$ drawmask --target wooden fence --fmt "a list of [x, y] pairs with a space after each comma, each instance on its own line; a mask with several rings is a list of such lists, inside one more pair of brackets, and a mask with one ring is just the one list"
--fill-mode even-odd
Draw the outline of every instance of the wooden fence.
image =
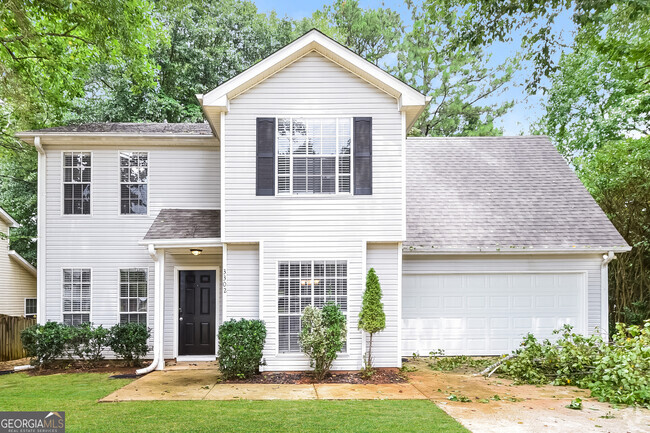
[[0, 361], [8, 361], [22, 358], [26, 356], [25, 352], [23, 348], [20, 336], [22, 331], [26, 328], [35, 324], [37, 319], [33, 318], [27, 318], [15, 316], [0, 315]]

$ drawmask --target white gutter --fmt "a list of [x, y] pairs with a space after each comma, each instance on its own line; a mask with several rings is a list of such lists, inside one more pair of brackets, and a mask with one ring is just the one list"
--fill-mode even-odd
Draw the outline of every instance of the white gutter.
[[574, 248], [569, 248], [563, 249], [555, 248], [521, 247], [513, 248], [505, 247], [501, 248], [489, 247], [477, 247], [476, 249], [458, 248], [417, 248], [403, 247], [403, 255], [466, 255], [473, 254], [480, 255], [495, 254], [499, 255], [510, 254], [597, 254], [606, 253], [610, 251], [619, 253], [631, 251], [631, 247], [628, 246], [622, 247]]
[[45, 307], [46, 285], [45, 277], [46, 273], [46, 207], [46, 184], [47, 160], [45, 152], [42, 145], [40, 136], [35, 136], [33, 142], [38, 154], [37, 161], [38, 165], [37, 172], [37, 267], [37, 320], [40, 325], [46, 324], [46, 311]]
[[161, 361], [161, 357], [160, 356], [162, 352], [161, 347], [162, 343], [161, 332], [160, 333], [162, 318], [162, 314], [159, 314], [159, 306], [162, 302], [160, 278], [161, 269], [161, 260], [156, 250], [153, 245], [149, 245], [148, 251], [155, 264], [155, 279], [154, 298], [155, 302], [154, 307], [154, 346], [153, 348], [154, 356], [153, 360], [149, 366], [136, 370], [136, 375], [140, 375], [149, 373], [158, 367]]
[[615, 256], [614, 251], [609, 251], [607, 254], [603, 255], [603, 260], [601, 264], [601, 301], [601, 334], [603, 338], [607, 340], [609, 337], [609, 318], [608, 301], [609, 303], [608, 294], [608, 264], [617, 257]]

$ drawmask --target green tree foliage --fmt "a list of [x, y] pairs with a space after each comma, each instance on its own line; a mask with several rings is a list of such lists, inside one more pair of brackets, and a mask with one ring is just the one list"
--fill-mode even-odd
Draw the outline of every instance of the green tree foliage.
[[[589, 45], [612, 61], [638, 65], [641, 69], [650, 67], [650, 59], [648, 23], [650, 16], [650, 5], [647, 1], [627, 0], [553, 0], [547, 1], [535, 0], [517, 1], [483, 0], [445, 0], [446, 7], [462, 9], [466, 12], [463, 22], [463, 39], [470, 47], [491, 45], [494, 41], [505, 42], [513, 42], [515, 35], [523, 35], [521, 45], [524, 57], [532, 62], [533, 69], [528, 82], [528, 90], [533, 91], [538, 89], [543, 78], [552, 75], [559, 67], [553, 60], [553, 55], [567, 48], [560, 34], [551, 30], [553, 25], [561, 14], [568, 14], [577, 28], [576, 43]], [[640, 82], [646, 86], [649, 82], [645, 80]]]
[[73, 122], [106, 121], [136, 122], [140, 121], [197, 122], [204, 120], [195, 95], [206, 93], [261, 60], [289, 42], [295, 37], [291, 20], [279, 17], [274, 13], [260, 14], [252, 1], [217, 0], [181, 2], [167, 0], [157, 3], [155, 15], [167, 31], [167, 38], [153, 46], [152, 62], [159, 66], [155, 85], [143, 92], [133, 92], [133, 83], [129, 76], [124, 74], [124, 68], [114, 68], [111, 64], [98, 63], [91, 78], [86, 87], [88, 94], [75, 100], [75, 107], [67, 120]]
[[432, 98], [432, 102], [416, 123], [410, 134], [425, 136], [468, 136], [501, 135], [502, 131], [494, 125], [494, 120], [504, 115], [513, 105], [512, 101], [489, 102], [489, 98], [500, 95], [512, 77], [517, 62], [510, 60], [493, 68], [487, 67], [491, 57], [479, 46], [469, 48], [463, 47], [459, 11], [447, 8], [443, 2], [431, 1], [423, 8], [411, 1], [407, 1], [413, 19], [413, 29], [405, 35], [397, 53], [397, 65], [392, 72], [412, 86]]
[[333, 363], [344, 346], [347, 334], [346, 323], [346, 318], [337, 305], [333, 303], [326, 303], [322, 309], [311, 306], [306, 307], [301, 318], [301, 325], [300, 344], [303, 351], [310, 359], [310, 365], [314, 370], [314, 376], [317, 380], [321, 380], [328, 374]]
[[612, 331], [616, 322], [639, 324], [650, 317], [650, 138], [646, 137], [641, 139], [614, 140], [600, 147], [587, 158], [578, 160], [580, 178], [619, 231], [633, 248], [630, 253], [617, 254], [617, 259], [610, 263], [610, 324]]
[[36, 265], [36, 258], [37, 188], [36, 158], [36, 151], [30, 148], [18, 149], [11, 149], [0, 147], [0, 207], [8, 211], [15, 220], [20, 223], [22, 227], [10, 229], [10, 246], [32, 264]]
[[358, 329], [365, 331], [369, 334], [369, 340], [366, 363], [366, 368], [372, 369], [372, 343], [374, 334], [385, 329], [386, 323], [386, 318], [382, 301], [381, 303], [382, 293], [379, 279], [374, 268], [370, 268], [367, 274], [366, 283], [366, 288], [363, 295], [362, 306], [359, 316]]

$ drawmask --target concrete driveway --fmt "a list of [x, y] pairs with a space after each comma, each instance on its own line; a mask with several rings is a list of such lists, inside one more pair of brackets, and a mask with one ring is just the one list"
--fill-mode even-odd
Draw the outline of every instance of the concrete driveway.
[[[418, 361], [407, 364], [411, 366], [415, 366], [418, 370], [409, 374], [410, 383], [446, 412], [474, 433], [545, 432], [650, 432], [650, 410], [630, 407], [624, 408], [615, 408], [608, 404], [589, 397], [590, 392], [573, 387], [514, 385], [508, 380], [492, 378], [488, 379], [468, 374], [437, 372], [429, 368], [425, 361]], [[583, 400], [583, 410], [574, 410], [564, 407], [577, 397]], [[463, 396], [469, 398], [471, 402], [450, 401], [449, 397], [453, 394], [459, 399]]]

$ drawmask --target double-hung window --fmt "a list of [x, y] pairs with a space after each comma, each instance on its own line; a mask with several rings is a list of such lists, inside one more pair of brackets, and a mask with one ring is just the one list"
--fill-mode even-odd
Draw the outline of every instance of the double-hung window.
[[279, 194], [323, 194], [350, 193], [352, 182], [351, 156], [352, 146], [352, 118], [312, 118], [284, 117], [278, 119], [276, 135], [277, 171], [277, 189]]
[[25, 317], [34, 317], [37, 313], [37, 299], [35, 298], [25, 298]]
[[278, 305], [279, 327], [279, 352], [300, 352], [299, 337], [301, 326], [301, 316], [304, 309], [309, 305], [321, 308], [328, 302], [336, 303], [347, 317], [347, 261], [284, 261], [278, 263]]
[[63, 175], [64, 215], [89, 215], [91, 211], [91, 153], [87, 152], [63, 152]]
[[124, 215], [146, 215], [148, 203], [148, 171], [149, 159], [148, 152], [120, 152], [120, 213]]
[[78, 325], [82, 323], [87, 323], [90, 321], [91, 299], [91, 270], [86, 268], [67, 268], [63, 270], [63, 290], [62, 295], [63, 317], [63, 322], [68, 325]]
[[146, 325], [147, 321], [148, 282], [146, 269], [120, 269], [120, 323], [140, 323]]

